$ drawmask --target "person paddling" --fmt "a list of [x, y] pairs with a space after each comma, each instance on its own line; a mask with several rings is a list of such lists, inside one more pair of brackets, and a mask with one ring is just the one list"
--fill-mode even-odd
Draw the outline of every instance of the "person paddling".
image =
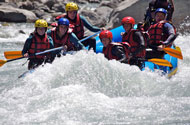
[[173, 0], [169, 0], [169, 2], [166, 0], [153, 0], [149, 3], [149, 7], [147, 8], [144, 20], [144, 30], [147, 31], [150, 26], [151, 25], [155, 23], [156, 23], [154, 17], [156, 9], [161, 8], [162, 8], [166, 9], [168, 13], [167, 16], [166, 20], [172, 22], [172, 18], [174, 10], [174, 4]]
[[143, 63], [144, 65], [144, 60], [143, 60], [145, 57], [146, 52], [145, 48], [146, 44], [145, 37], [142, 32], [142, 31], [137, 29], [133, 29], [135, 23], [135, 19], [131, 17], [127, 16], [129, 17], [124, 17], [121, 22], [122, 25], [125, 31], [124, 35], [123, 33], [122, 36], [122, 41], [125, 42], [129, 43], [130, 47], [131, 46], [129, 58], [130, 58], [130, 60], [129, 64], [131, 65], [135, 65], [139, 66], [140, 69], [142, 66]]
[[45, 20], [41, 19], [37, 19], [35, 23], [35, 30], [34, 32], [30, 34], [29, 38], [26, 40], [22, 51], [22, 55], [29, 58], [28, 69], [33, 69], [44, 63], [51, 63], [54, 59], [54, 53], [48, 53], [41, 55], [33, 55], [36, 53], [44, 51], [48, 49], [50, 49], [54, 47], [52, 38], [51, 37], [47, 35], [46, 31], [47, 31], [48, 24]]
[[113, 35], [112, 34], [109, 30], [105, 30], [101, 32], [99, 36], [100, 39], [104, 47], [103, 48], [103, 53], [105, 57], [109, 60], [110, 60], [114, 59], [119, 61], [120, 62], [124, 63], [128, 63], [128, 57], [130, 45], [128, 43], [124, 42], [120, 43], [119, 42], [115, 43], [117, 42], [112, 42]]
[[[55, 49], [56, 47], [65, 46], [66, 51], [75, 51], [80, 50], [84, 48], [85, 48], [79, 41], [75, 34], [71, 32], [73, 31], [71, 30], [73, 29], [69, 28], [69, 20], [66, 18], [60, 18], [58, 21], [58, 26], [53, 28], [52, 29], [47, 31], [47, 34], [52, 37], [54, 44]], [[57, 55], [60, 56], [59, 52]]]
[[[86, 37], [85, 35], [84, 37], [84, 27], [85, 27], [90, 30], [90, 31], [95, 32], [101, 31], [101, 29], [97, 27], [93, 26], [87, 21], [85, 17], [79, 14], [78, 13], [79, 8], [77, 4], [73, 2], [69, 2], [68, 4], [67, 2], [65, 9], [66, 11], [67, 12], [57, 17], [56, 16], [56, 20], [60, 19], [62, 17], [69, 19], [70, 23], [70, 24], [74, 25], [73, 29], [73, 33], [75, 33], [75, 34], [78, 38], [80, 40]], [[82, 42], [83, 45], [85, 46], [89, 46], [89, 50], [90, 49], [92, 48], [96, 53], [96, 40], [93, 38], [89, 38], [91, 39], [88, 39]]]
[[158, 8], [155, 12], [155, 18], [156, 24], [150, 26], [150, 28], [148, 30], [149, 36], [150, 34], [150, 39], [149, 44], [148, 46], [154, 50], [152, 51], [151, 51], [147, 54], [147, 58], [162, 58], [164, 56], [165, 52], [162, 50], [166, 47], [171, 47], [172, 44], [176, 37], [176, 34], [175, 27], [166, 20], [167, 15], [167, 11], [163, 8]]

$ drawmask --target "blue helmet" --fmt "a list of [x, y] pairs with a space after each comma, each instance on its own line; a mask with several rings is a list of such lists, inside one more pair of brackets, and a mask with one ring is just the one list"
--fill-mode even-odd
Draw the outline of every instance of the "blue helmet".
[[69, 20], [66, 18], [60, 18], [58, 21], [58, 25], [64, 25], [69, 26]]
[[163, 8], [158, 8], [157, 10], [156, 8], [155, 14], [159, 12], [164, 13], [166, 16], [167, 14], [167, 10], [166, 10]]

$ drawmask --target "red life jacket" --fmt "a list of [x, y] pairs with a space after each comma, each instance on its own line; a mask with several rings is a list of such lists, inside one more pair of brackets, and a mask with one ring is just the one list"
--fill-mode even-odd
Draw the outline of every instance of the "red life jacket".
[[61, 39], [62, 40], [57, 39], [56, 36], [57, 36], [56, 33], [56, 28], [52, 28], [51, 31], [51, 36], [53, 40], [55, 49], [57, 47], [59, 47], [65, 45], [68, 47], [67, 50], [68, 51], [75, 50], [76, 49], [74, 45], [71, 43], [70, 38], [71, 37], [69, 37], [72, 31], [69, 29]]
[[113, 53], [110, 51], [112, 51], [112, 47], [115, 46], [122, 46], [124, 49], [126, 57], [128, 58], [129, 53], [130, 51], [129, 52], [130, 48], [130, 46], [127, 42], [123, 42], [119, 43], [117, 42], [114, 42], [110, 43], [107, 47], [103, 47], [103, 52], [105, 56], [108, 60], [112, 60], [113, 59], [119, 60], [117, 56], [111, 54]]
[[[48, 49], [50, 49], [50, 44], [49, 40], [47, 36], [47, 34], [45, 34], [45, 37], [43, 39], [39, 38], [39, 36], [34, 33], [32, 40], [31, 46], [29, 50], [29, 54], [32, 55], [36, 53], [44, 51]], [[42, 59], [47, 55], [49, 54], [48, 53], [44, 54], [35, 56], [30, 56], [30, 58], [35, 58]]]
[[[69, 17], [65, 14], [63, 14], [55, 18], [58, 19], [62, 17], [69, 19], [69, 20], [70, 24], [74, 25], [73, 29], [73, 33], [75, 33], [75, 34], [78, 38], [79, 40], [83, 38], [84, 34], [84, 26], [82, 20], [81, 21], [80, 16], [78, 13], [76, 16], [76, 22], [75, 22], [72, 20], [68, 18]], [[71, 26], [70, 28], [72, 28]]]
[[[140, 30], [131, 29], [129, 33], [127, 33], [125, 32], [122, 37], [122, 41], [124, 42], [128, 42], [129, 43], [131, 47], [130, 52], [132, 53], [136, 51], [139, 47], [140, 46], [138, 42], [134, 41], [133, 36], [133, 35], [136, 31], [140, 31]], [[135, 56], [138, 57], [145, 57], [146, 51], [144, 48], [144, 50], [140, 52]], [[147, 40], [148, 42], [147, 37], [149, 36], [145, 36], [145, 33], [147, 32], [142, 32], [141, 30], [141, 32], [144, 38], [145, 42], [145, 47], [147, 46]]]
[[[166, 23], [170, 23], [167, 21], [161, 21], [157, 23], [152, 25], [151, 25], [148, 31], [149, 35], [150, 35], [150, 39], [149, 43], [150, 45], [154, 45], [157, 46], [162, 44], [161, 41], [163, 41], [167, 40], [168, 36], [169, 37], [168, 35], [164, 33], [164, 24]], [[175, 27], [171, 24], [174, 28], [176, 34], [176, 31]], [[168, 46], [172, 46], [170, 45], [172, 44], [168, 45]]]

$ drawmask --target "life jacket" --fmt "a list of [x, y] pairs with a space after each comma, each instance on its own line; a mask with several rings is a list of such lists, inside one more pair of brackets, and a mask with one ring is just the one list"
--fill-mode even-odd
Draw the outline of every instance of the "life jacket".
[[[150, 39], [149, 44], [152, 45], [158, 46], [162, 44], [161, 41], [163, 41], [168, 40], [166, 39], [170, 36], [168, 34], [164, 33], [164, 25], [165, 23], [169, 23], [170, 22], [163, 20], [165, 21], [161, 21], [153, 25], [151, 25], [148, 31], [149, 35], [150, 35]], [[176, 28], [170, 23], [174, 28], [176, 34]], [[172, 44], [168, 45], [168, 46], [172, 46], [170, 45]]]
[[65, 45], [68, 47], [67, 50], [68, 51], [75, 50], [76, 49], [74, 45], [71, 43], [70, 38], [71, 37], [69, 37], [72, 31], [73, 30], [68, 29], [67, 33], [65, 33], [65, 35], [60, 39], [62, 40], [60, 40], [56, 38], [57, 36], [56, 31], [57, 29], [56, 28], [52, 28], [51, 31], [51, 36], [53, 40], [55, 49], [57, 47], [59, 47]]
[[78, 13], [76, 16], [76, 22], [75, 22], [72, 20], [68, 18], [69, 17], [65, 14], [63, 14], [55, 18], [58, 19], [62, 17], [69, 19], [70, 25], [71, 24], [75, 26], [73, 27], [69, 27], [72, 28], [73, 28], [73, 33], [75, 33], [75, 34], [78, 38], [79, 40], [83, 38], [84, 34], [84, 25], [81, 19], [80, 20], [80, 16]]
[[130, 46], [127, 42], [123, 42], [119, 43], [117, 42], [114, 42], [110, 43], [107, 47], [103, 47], [103, 52], [105, 56], [108, 60], [110, 60], [114, 59], [119, 60], [118, 57], [112, 54], [112, 47], [117, 46], [122, 46], [124, 49], [126, 57], [128, 58], [128, 56], [130, 52]]
[[47, 34], [45, 34], [45, 36], [42, 40], [35, 32], [33, 35], [32, 42], [30, 48], [28, 52], [30, 53], [28, 54], [32, 56], [29, 57], [32, 58], [44, 59], [45, 56], [49, 54], [49, 53], [44, 54], [40, 55], [36, 55], [36, 56], [33, 54], [44, 51], [48, 49], [50, 49], [50, 44], [49, 40], [47, 36]]
[[[124, 42], [128, 42], [129, 43], [131, 47], [130, 52], [132, 53], [136, 51], [139, 47], [140, 46], [138, 42], [134, 41], [133, 36], [136, 31], [140, 31], [142, 34], [144, 38], [145, 42], [145, 48], [147, 46], [147, 43], [149, 36], [144, 30], [143, 32], [138, 29], [131, 29], [129, 33], [127, 33], [125, 32], [122, 37], [122, 41]], [[143, 51], [138, 53], [136, 56], [137, 57], [144, 57], [146, 53], [146, 50], [144, 49]]]

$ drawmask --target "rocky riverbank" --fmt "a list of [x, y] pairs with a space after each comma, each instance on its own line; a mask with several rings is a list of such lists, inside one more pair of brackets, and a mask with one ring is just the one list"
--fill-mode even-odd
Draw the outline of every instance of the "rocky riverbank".
[[[128, 16], [133, 16], [136, 20], [136, 22], [143, 21], [145, 11], [149, 1], [147, 0], [75, 0], [73, 1], [78, 3], [80, 7], [80, 11], [79, 12], [83, 15], [93, 24], [100, 27], [112, 28], [116, 27], [120, 25], [120, 21], [123, 17]], [[36, 19], [41, 18], [46, 19], [49, 23], [53, 22], [56, 16], [65, 12], [65, 4], [71, 0], [0, 0], [0, 21], [5, 22], [34, 22]], [[173, 18], [173, 23], [177, 26], [175, 27], [179, 27], [180, 25], [184, 20], [186, 18], [190, 15], [189, 11], [190, 11], [189, 7], [190, 3], [190, 1], [188, 0], [174, 0], [175, 8], [175, 10]]]

